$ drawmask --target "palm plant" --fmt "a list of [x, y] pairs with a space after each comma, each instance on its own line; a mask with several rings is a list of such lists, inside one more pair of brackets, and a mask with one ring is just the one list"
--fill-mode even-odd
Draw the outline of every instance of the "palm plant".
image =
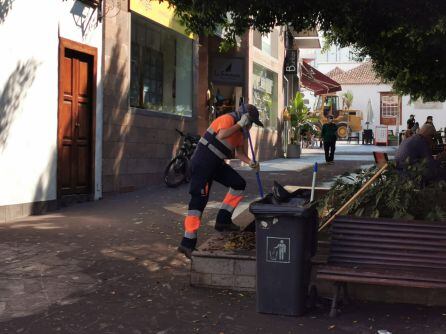
[[345, 105], [346, 109], [350, 109], [352, 105], [353, 99], [353, 93], [351, 91], [347, 91], [342, 95], [343, 99], [343, 104]]
[[294, 144], [300, 143], [301, 139], [301, 132], [304, 127], [308, 126], [314, 129], [314, 125], [319, 119], [311, 114], [306, 106], [305, 106], [302, 93], [297, 92], [288, 109], [290, 120], [292, 132], [290, 139], [291, 143]]

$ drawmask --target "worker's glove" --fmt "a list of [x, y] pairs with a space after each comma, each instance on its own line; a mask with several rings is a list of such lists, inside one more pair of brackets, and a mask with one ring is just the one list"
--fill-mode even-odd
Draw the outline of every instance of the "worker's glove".
[[260, 171], [260, 164], [257, 162], [251, 161], [251, 164], [250, 162], [249, 166], [253, 171], [258, 172]]
[[242, 128], [245, 128], [250, 126], [252, 123], [250, 119], [248, 114], [246, 113], [242, 115], [240, 120], [236, 123]]

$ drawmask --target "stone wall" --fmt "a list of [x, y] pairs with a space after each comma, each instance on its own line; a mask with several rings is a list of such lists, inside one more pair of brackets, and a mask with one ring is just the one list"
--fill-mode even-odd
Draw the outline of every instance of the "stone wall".
[[239, 255], [233, 256], [228, 255], [223, 252], [212, 252], [212, 253], [200, 251], [193, 254], [190, 277], [191, 285], [205, 287], [224, 288], [241, 291], [255, 291], [256, 281], [256, 267], [255, 256], [243, 256]]

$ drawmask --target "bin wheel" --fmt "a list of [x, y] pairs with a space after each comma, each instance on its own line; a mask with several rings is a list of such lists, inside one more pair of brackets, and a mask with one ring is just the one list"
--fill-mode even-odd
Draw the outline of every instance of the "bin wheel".
[[317, 287], [314, 285], [312, 285], [309, 290], [308, 301], [308, 308], [310, 308], [310, 309], [315, 307], [317, 303], [318, 298], [318, 294]]

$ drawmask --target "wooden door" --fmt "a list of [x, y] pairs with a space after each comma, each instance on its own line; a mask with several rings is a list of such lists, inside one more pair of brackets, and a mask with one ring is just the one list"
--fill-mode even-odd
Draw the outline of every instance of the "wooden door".
[[58, 198], [71, 195], [88, 195], [92, 193], [93, 159], [93, 148], [95, 89], [95, 56], [73, 49], [66, 40], [62, 45], [60, 50], [59, 99], [58, 132]]

